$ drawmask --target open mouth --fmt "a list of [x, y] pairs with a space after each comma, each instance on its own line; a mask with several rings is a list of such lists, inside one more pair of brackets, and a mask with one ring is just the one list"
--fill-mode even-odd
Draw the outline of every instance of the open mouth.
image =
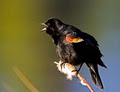
[[41, 30], [42, 32], [47, 30], [47, 26], [48, 27], [45, 23], [42, 23], [40, 24], [46, 27]]

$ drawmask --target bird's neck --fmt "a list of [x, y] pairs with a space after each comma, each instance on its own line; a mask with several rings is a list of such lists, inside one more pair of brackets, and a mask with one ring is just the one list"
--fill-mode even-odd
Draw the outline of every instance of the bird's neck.
[[58, 43], [58, 39], [59, 41], [60, 36], [54, 35], [52, 37], [53, 41], [55, 44], [56, 46]]

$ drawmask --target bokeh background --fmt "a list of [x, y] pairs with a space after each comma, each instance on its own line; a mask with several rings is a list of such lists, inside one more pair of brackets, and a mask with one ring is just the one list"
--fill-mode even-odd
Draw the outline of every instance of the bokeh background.
[[[31, 91], [34, 92], [89, 92], [88, 88], [80, 84], [78, 79], [74, 78], [72, 81], [66, 80], [65, 75], [59, 72], [53, 62], [60, 60], [56, 54], [55, 47], [52, 42], [50, 37], [44, 33], [39, 31], [44, 27], [39, 24], [45, 21], [51, 17], [55, 17], [60, 19], [66, 23], [71, 24], [92, 35], [97, 39], [100, 45], [100, 48], [104, 56], [102, 59], [105, 63], [109, 69], [106, 69], [99, 67], [100, 74], [104, 85], [104, 89], [103, 92], [119, 92], [120, 90], [120, 32], [120, 0], [62, 0], [0, 0], [0, 92], [31, 92], [30, 88], [32, 84], [36, 90]], [[100, 89], [96, 88], [92, 83], [88, 69], [84, 64], [80, 72], [88, 81], [93, 87], [96, 92], [100, 92]], [[25, 83], [23, 83], [26, 82], [26, 86]]]

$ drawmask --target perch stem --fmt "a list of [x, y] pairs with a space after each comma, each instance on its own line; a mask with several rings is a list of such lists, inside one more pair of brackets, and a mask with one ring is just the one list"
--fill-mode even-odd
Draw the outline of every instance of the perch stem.
[[70, 64], [71, 63], [64, 63], [64, 67], [63, 65], [62, 67], [63, 63], [64, 62], [60, 61], [58, 62], [54, 62], [57, 66], [59, 71], [67, 75], [67, 79], [73, 80], [72, 79], [73, 75], [74, 77], [78, 77], [81, 81], [81, 84], [87, 86], [91, 92], [94, 92], [93, 88], [91, 86], [84, 77], [80, 74], [79, 75], [75, 66]]

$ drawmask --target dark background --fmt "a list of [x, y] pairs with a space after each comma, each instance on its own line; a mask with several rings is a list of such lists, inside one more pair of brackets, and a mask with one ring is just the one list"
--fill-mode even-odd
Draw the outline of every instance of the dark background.
[[[40, 91], [37, 92], [89, 92], [88, 88], [80, 84], [78, 79], [75, 78], [71, 81], [66, 80], [65, 75], [61, 74], [57, 69], [53, 62], [60, 60], [56, 54], [55, 47], [52, 42], [50, 37], [45, 34], [39, 31], [44, 27], [38, 24], [45, 21], [51, 17], [55, 17], [60, 19], [66, 23], [71, 24], [92, 35], [97, 39], [100, 45], [100, 49], [104, 55], [103, 60], [106, 65], [107, 65], [108, 69], [106, 69], [99, 67], [100, 74], [104, 85], [104, 89], [103, 92], [118, 92], [120, 89], [119, 81], [120, 83], [120, 47], [120, 1], [118, 0], [61, 0], [1, 0], [0, 3], [0, 92], [31, 92], [23, 83], [14, 72], [13, 67], [16, 66], [33, 85]], [[87, 67], [84, 65], [80, 73], [85, 77], [95, 90], [95, 92], [100, 92], [100, 90], [93, 85], [91, 81], [90, 75]]]

